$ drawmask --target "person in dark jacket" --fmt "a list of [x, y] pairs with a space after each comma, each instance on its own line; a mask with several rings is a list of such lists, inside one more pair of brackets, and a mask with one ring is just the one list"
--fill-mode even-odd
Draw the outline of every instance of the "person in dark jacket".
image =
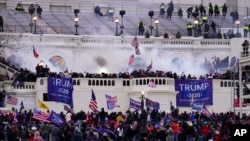
[[40, 19], [42, 19], [42, 9], [38, 4], [37, 10], [37, 14]]

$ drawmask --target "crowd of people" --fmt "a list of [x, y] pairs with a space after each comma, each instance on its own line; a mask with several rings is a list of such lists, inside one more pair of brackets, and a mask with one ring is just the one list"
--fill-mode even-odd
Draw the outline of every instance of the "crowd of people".
[[129, 110], [123, 113], [121, 112], [114, 112], [108, 113], [103, 108], [99, 111], [95, 112], [86, 112], [84, 111], [74, 112], [70, 109], [65, 112], [61, 111], [60, 115], [64, 120], [64, 125], [58, 126], [48, 121], [34, 119], [32, 111], [21, 110], [18, 112], [14, 112], [18, 109], [12, 109], [12, 111], [8, 113], [1, 113], [0, 118], [0, 140], [9, 141], [15, 141], [21, 139], [31, 141], [108, 141], [206, 141], [211, 139], [215, 141], [229, 141], [230, 137], [230, 126], [234, 124], [250, 124], [250, 116], [244, 114], [241, 119], [239, 115], [233, 112], [217, 113], [206, 114], [198, 111], [186, 112], [188, 111], [181, 112], [172, 105], [170, 111], [160, 111], [148, 108], [142, 111], [134, 110]]

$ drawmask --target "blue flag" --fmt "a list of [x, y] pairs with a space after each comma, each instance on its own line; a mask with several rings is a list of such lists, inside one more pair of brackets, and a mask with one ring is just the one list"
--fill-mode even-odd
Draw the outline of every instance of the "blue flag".
[[155, 109], [160, 109], [160, 104], [157, 102], [155, 102], [147, 98], [146, 99], [146, 107], [152, 108]]
[[73, 83], [72, 78], [58, 78], [48, 77], [48, 99], [51, 101], [53, 101], [65, 103], [73, 107], [73, 101], [72, 97], [73, 87]]
[[115, 108], [116, 107], [121, 107], [115, 103], [117, 103], [117, 96], [113, 97], [112, 97], [109, 95], [105, 94], [107, 105], [108, 110], [111, 110]]
[[58, 114], [53, 111], [51, 111], [50, 116], [49, 115], [48, 120], [55, 124], [55, 125], [59, 126], [63, 126], [64, 124], [65, 123], [63, 118]]
[[97, 128], [93, 128], [94, 130], [101, 134], [106, 133], [110, 136], [111, 139], [116, 140], [118, 137], [114, 132], [109, 129], [100, 127], [95, 127]]
[[130, 98], [130, 103], [129, 107], [136, 110], [141, 110], [141, 102], [134, 100]]
[[194, 110], [201, 111], [203, 109], [204, 105], [204, 103], [199, 102], [195, 102], [194, 104], [193, 102], [192, 109]]

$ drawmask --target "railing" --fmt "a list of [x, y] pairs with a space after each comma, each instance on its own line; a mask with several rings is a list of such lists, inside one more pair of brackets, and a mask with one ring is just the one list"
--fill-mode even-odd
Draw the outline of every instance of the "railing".
[[[37, 24], [36, 29], [37, 34], [52, 34], [55, 32], [51, 32], [51, 28], [52, 29], [58, 34], [62, 34], [73, 35], [76, 33], [70, 31], [75, 31], [75, 27], [73, 25], [72, 27], [66, 26], [38, 26]], [[31, 33], [31, 29], [30, 25], [4, 25], [4, 32], [17, 33]], [[89, 29], [94, 28], [100, 28], [86, 25], [80, 25], [80, 26], [78, 29], [78, 33], [81, 35], [93, 35], [90, 33], [85, 32]], [[163, 36], [163, 34], [169, 31], [172, 31], [172, 36], [177, 33], [181, 29], [165, 28], [159, 28], [159, 30], [158, 31], [160, 36]], [[127, 32], [129, 36], [130, 35], [134, 36], [138, 35], [138, 28], [134, 27], [135, 28], [129, 27], [125, 27], [124, 32], [128, 31]], [[114, 29], [113, 33], [108, 32], [104, 33], [97, 33], [95, 34], [102, 35], [115, 35], [115, 23], [114, 25]], [[183, 36], [187, 35], [186, 32], [182, 32], [182, 36]], [[34, 25], [32, 28], [32, 32], [34, 33]], [[145, 29], [146, 31], [150, 31], [150, 29], [146, 28]], [[153, 32], [153, 37], [155, 34], [155, 29]], [[167, 34], [171, 35], [170, 33]], [[125, 34], [126, 36], [126, 33]]]
[[[101, 1], [95, 0], [91, 1], [71, 0], [70, 2], [66, 0], [38, 0], [40, 1], [24, 0], [21, 1], [17, 0], [0, 0], [0, 3], [7, 4], [6, 8], [9, 9], [15, 9], [16, 3], [21, 2], [25, 7], [25, 8], [27, 12], [27, 7], [32, 3], [42, 5], [45, 12], [46, 11], [50, 11], [54, 9], [50, 9], [57, 6], [57, 9], [60, 5], [60, 12], [73, 12], [74, 9], [79, 9], [85, 11], [93, 11], [93, 7], [97, 4], [103, 5], [104, 4], [110, 7], [115, 7], [115, 9], [122, 9], [127, 10], [126, 14], [147, 14], [148, 10], [153, 10], [159, 12], [160, 1], [159, 3], [158, 3], [154, 1], [147, 0], [143, 3], [138, 0], [130, 0], [129, 2], [122, 0], [124, 1]], [[184, 0], [186, 1], [173, 1], [174, 3], [174, 12], [178, 12], [177, 11], [180, 6], [182, 8], [184, 12], [182, 13], [186, 14], [186, 9], [192, 6], [195, 6], [201, 4], [202, 2], [207, 10], [207, 8], [209, 2], [208, 1], [198, 0], [188, 1]], [[242, 2], [239, 6], [235, 4], [230, 5], [229, 3], [228, 6], [228, 14], [229, 16], [231, 11], [238, 10], [240, 15], [248, 16], [249, 14], [249, 7], [246, 6], [250, 3], [246, 3], [246, 1], [248, 0], [242, 1]], [[218, 1], [217, 3], [220, 8], [223, 5], [224, 1]], [[46, 6], [47, 8], [44, 7]]]
[[[83, 43], [88, 45], [89, 46], [96, 46], [96, 44], [120, 44], [120, 48], [124, 46], [122, 44], [126, 45], [131, 43], [134, 37], [135, 36], [127, 36], [123, 38], [115, 36], [106, 36], [94, 35], [74, 36], [55, 34], [45, 34], [43, 35], [35, 34], [23, 33], [21, 38], [17, 40], [21, 42], [24, 41], [40, 42], [47, 43], [51, 42], [58, 43], [62, 43], [83, 44]], [[226, 48], [230, 48], [230, 39], [195, 39], [191, 38], [175, 39], [167, 39], [154, 37], [150, 38], [138, 37], [140, 44], [149, 45], [157, 45], [155, 44], [164, 45], [176, 45], [181, 46], [185, 45], [186, 48], [191, 47], [193, 48], [195, 44], [195, 46], [202, 47], [201, 45], [206, 45], [209, 47], [213, 48], [215, 46], [208, 46], [211, 45], [216, 45], [216, 47], [220, 46]], [[15, 36], [19, 33], [1, 33], [0, 31], [0, 36], [3, 41], [7, 34], [8, 35], [12, 36], [11, 35]]]
[[0, 62], [0, 67], [8, 72], [13, 73], [11, 74], [17, 73], [21, 73], [16, 70]]

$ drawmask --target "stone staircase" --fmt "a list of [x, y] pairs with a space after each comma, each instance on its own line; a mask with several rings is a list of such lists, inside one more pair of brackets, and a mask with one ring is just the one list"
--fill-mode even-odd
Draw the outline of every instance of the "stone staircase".
[[0, 67], [2, 74], [4, 72], [8, 74], [9, 78], [12, 78], [13, 75], [18, 73], [19, 75], [20, 72], [4, 64], [0, 62]]

